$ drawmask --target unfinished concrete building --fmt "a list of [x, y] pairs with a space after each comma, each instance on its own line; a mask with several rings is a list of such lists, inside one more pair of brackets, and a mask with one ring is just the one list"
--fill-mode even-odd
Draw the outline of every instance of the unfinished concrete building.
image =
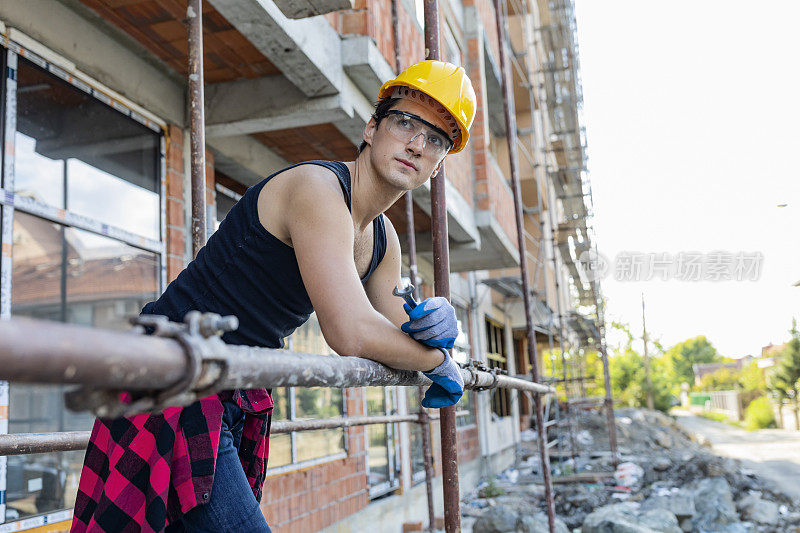
[[[190, 260], [190, 217], [186, 4], [178, 0], [44, 0], [0, 3], [3, 72], [2, 268], [0, 272], [0, 317], [26, 316], [113, 329], [125, 329], [127, 318], [157, 296]], [[512, 0], [500, 3], [507, 9], [527, 254], [520, 258], [509, 173], [496, 12], [490, 0], [440, 0], [442, 58], [467, 68], [480, 103], [468, 149], [447, 159], [447, 194], [452, 298], [462, 330], [454, 352], [458, 361], [478, 360], [514, 375], [527, 373], [519, 262], [528, 262], [534, 303], [539, 356], [596, 347], [602, 336], [599, 286], [586, 270], [582, 254], [593, 249], [583, 130], [580, 123], [580, 83], [571, 0]], [[422, 3], [411, 0], [325, 0], [305, 3], [280, 0], [209, 0], [203, 4], [206, 107], [208, 235], [248, 187], [289, 164], [312, 159], [353, 159], [381, 83], [424, 56]], [[362, 530], [399, 531], [402, 523], [426, 520], [421, 428], [413, 424], [386, 424], [274, 435], [262, 509], [275, 531]], [[68, 528], [84, 453], [77, 451], [0, 458], [0, 531], [60, 531]], [[531, 427], [531, 403], [513, 390], [464, 394], [458, 426], [460, 481], [467, 490], [482, 477], [513, 464], [521, 431]], [[275, 420], [415, 412], [420, 406], [416, 388], [275, 389]], [[65, 410], [60, 387], [5, 384], [0, 389], [0, 432], [25, 433], [90, 429], [91, 416]], [[413, 193], [416, 245], [423, 296], [432, 295], [431, 206], [427, 184]], [[287, 340], [294, 352], [330, 353], [314, 317]], [[399, 202], [387, 212], [408, 251], [405, 207]], [[437, 427], [433, 426], [434, 471], [440, 474]], [[581, 374], [574, 357], [570, 377]]]

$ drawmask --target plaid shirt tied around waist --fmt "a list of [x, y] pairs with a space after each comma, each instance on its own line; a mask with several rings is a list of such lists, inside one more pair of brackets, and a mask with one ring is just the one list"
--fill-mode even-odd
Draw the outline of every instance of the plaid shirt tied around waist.
[[223, 413], [222, 400], [233, 399], [245, 413], [244, 423], [239, 450], [239, 457], [256, 499], [260, 501], [266, 471], [269, 446], [269, 430], [274, 402], [266, 389], [228, 391], [204, 398], [186, 407], [168, 407], [159, 415], [142, 414], [118, 419], [96, 419], [85, 457], [76, 499], [71, 532], [97, 531], [118, 532], [159, 532], [193, 508], [208, 501], [212, 488]]

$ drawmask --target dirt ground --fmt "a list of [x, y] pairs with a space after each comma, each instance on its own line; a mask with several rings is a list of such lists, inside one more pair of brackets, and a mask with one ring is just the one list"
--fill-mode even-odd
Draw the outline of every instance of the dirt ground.
[[767, 429], [751, 432], [722, 423], [695, 416], [686, 411], [673, 411], [679, 425], [689, 433], [703, 437], [711, 444], [713, 450], [721, 455], [741, 460], [744, 466], [757, 472], [760, 476], [772, 480], [784, 491], [800, 502], [800, 431], [773, 429]]

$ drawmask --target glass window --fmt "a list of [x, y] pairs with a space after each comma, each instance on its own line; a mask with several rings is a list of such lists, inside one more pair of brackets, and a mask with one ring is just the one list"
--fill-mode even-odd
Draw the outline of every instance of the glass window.
[[17, 210], [14, 216], [12, 268], [12, 314], [119, 330], [129, 328], [128, 318], [137, 314], [145, 303], [157, 298], [159, 269], [158, 254], [138, 249], [110, 238], [74, 228], [62, 226]]
[[[399, 486], [399, 477], [398, 444], [396, 439], [397, 431], [397, 424], [374, 424], [366, 426], [368, 446], [367, 453], [368, 481], [371, 497], [378, 497], [390, 492]], [[367, 416], [395, 414], [394, 401], [394, 395], [395, 389], [380, 387], [366, 387], [365, 392]]]
[[[508, 371], [507, 356], [504, 329], [501, 325], [487, 317], [486, 322], [487, 346], [487, 352], [488, 366], [491, 368], [497, 368]], [[510, 394], [508, 389], [495, 389], [490, 391], [491, 399], [492, 412], [496, 415], [500, 417], [510, 416], [511, 412]]]
[[[12, 266], [12, 314], [119, 330], [129, 329], [128, 317], [136, 315], [144, 304], [157, 296], [158, 276], [158, 259], [156, 254], [137, 249], [109, 238], [53, 223], [32, 215], [17, 211], [14, 216]], [[8, 485], [6, 521], [73, 506], [84, 455], [83, 451], [48, 454], [9, 456], [7, 473]], [[67, 387], [12, 384], [9, 390], [9, 433], [90, 430], [94, 419], [89, 413], [72, 413], [63, 406], [63, 394]]]
[[[345, 452], [344, 437], [344, 428], [294, 432], [288, 434], [276, 435], [270, 438], [270, 448], [269, 467], [274, 468], [339, 454]], [[301, 420], [344, 417], [344, 408], [343, 393], [341, 389], [323, 388], [301, 388], [282, 388], [273, 390], [273, 398], [275, 405], [273, 412], [273, 420]], [[325, 342], [315, 314], [312, 314], [308, 321], [295, 331], [284, 343], [288, 350], [326, 355], [334, 353]]]
[[[219, 228], [219, 225], [242, 196], [242, 195], [216, 182], [215, 187], [216, 219], [216, 224], [215, 229]], [[222, 178], [221, 172], [215, 172], [217, 180]]]
[[[270, 436], [268, 466], [273, 467], [283, 466], [292, 463], [291, 434], [278, 434]], [[288, 390], [284, 387], [271, 390], [274, 406], [272, 416], [273, 420], [285, 420], [289, 418], [288, 405]]]
[[[323, 388], [296, 388], [294, 392], [295, 402], [295, 419], [299, 420], [319, 418], [330, 418], [343, 416], [343, 398], [341, 389]], [[344, 430], [339, 428], [321, 430], [300, 432], [296, 433], [297, 461], [304, 461], [344, 452]]]
[[[413, 482], [419, 482], [424, 480], [424, 465], [422, 425], [415, 423], [409, 425], [409, 445], [411, 466], [412, 478]], [[421, 409], [419, 392], [417, 387], [404, 387], [407, 401], [407, 407], [408, 413], [417, 413]]]
[[159, 240], [160, 216], [159, 198], [160, 182], [159, 174], [160, 146], [159, 135], [100, 101], [20, 57], [17, 74], [17, 119], [14, 192], [37, 200], [155, 240]]
[[[68, 216], [81, 215], [94, 223], [104, 223], [157, 241], [160, 237], [160, 135], [25, 59], [20, 56], [17, 73], [15, 150], [14, 155], [14, 193], [66, 211]], [[13, 211], [11, 278], [11, 314], [117, 330], [129, 329], [128, 319], [159, 294], [160, 256], [111, 238], [40, 218], [22, 206]], [[5, 522], [73, 507], [85, 451], [9, 456], [4, 474], [7, 481]], [[9, 433], [90, 430], [94, 419], [90, 414], [68, 412], [63, 405], [64, 386], [11, 384], [9, 388]]]

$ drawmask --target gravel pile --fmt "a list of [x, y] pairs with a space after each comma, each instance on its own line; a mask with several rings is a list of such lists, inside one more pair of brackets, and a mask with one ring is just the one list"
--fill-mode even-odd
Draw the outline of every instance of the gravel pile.
[[[598, 412], [581, 412], [573, 429], [580, 456], [561, 460], [557, 457], [551, 458], [551, 467], [555, 481], [572, 479], [576, 481], [554, 484], [559, 533], [651, 533], [655, 532], [730, 533], [800, 533], [800, 502], [795, 502], [769, 482], [758, 477], [735, 460], [714, 455], [704, 443], [696, 442], [669, 417], [659, 412], [626, 408], [617, 410], [615, 420], [622, 464], [615, 470], [610, 456], [605, 416]], [[549, 533], [545, 514], [538, 446], [533, 432], [527, 432], [518, 453], [518, 466], [482, 483], [462, 500], [463, 530], [478, 533], [527, 532], [534, 533]], [[569, 451], [568, 438], [560, 450]]]

